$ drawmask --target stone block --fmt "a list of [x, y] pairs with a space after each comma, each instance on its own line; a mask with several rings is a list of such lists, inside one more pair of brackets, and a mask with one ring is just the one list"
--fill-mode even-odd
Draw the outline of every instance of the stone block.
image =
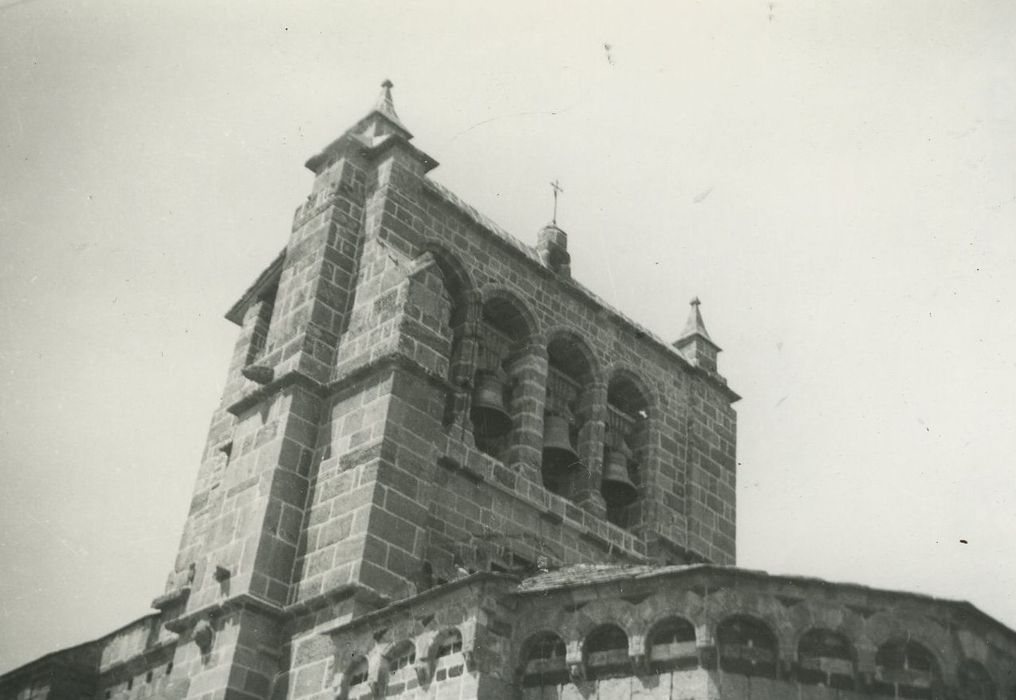
[[379, 538], [406, 551], [413, 551], [418, 528], [409, 522], [382, 509], [377, 508], [372, 511], [368, 527], [370, 532], [374, 534]]

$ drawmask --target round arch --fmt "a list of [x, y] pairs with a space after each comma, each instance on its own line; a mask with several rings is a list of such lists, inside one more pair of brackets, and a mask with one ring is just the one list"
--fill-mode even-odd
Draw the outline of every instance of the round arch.
[[788, 630], [787, 649], [798, 649], [802, 637], [814, 628], [821, 628], [840, 633], [846, 636], [855, 650], [866, 643], [865, 628], [865, 619], [849, 608], [828, 602], [809, 598], [794, 605], [787, 610], [787, 619], [790, 626]]
[[548, 360], [552, 359], [551, 348], [555, 348], [559, 362], [566, 364], [573, 364], [578, 368], [579, 378], [588, 383], [596, 382], [602, 379], [602, 365], [598, 358], [585, 338], [578, 332], [572, 328], [564, 326], [558, 326], [548, 330], [545, 334], [548, 351]]
[[644, 398], [647, 410], [651, 416], [660, 410], [660, 402], [659, 395], [643, 378], [641, 374], [626, 362], [618, 360], [611, 363], [604, 368], [603, 373], [609, 389], [610, 385], [617, 379], [629, 383]]
[[777, 639], [779, 655], [786, 658], [792, 657], [796, 652], [796, 633], [784, 607], [772, 597], [751, 591], [745, 591], [727, 588], [708, 595], [703, 602], [712, 613], [710, 623], [712, 634], [709, 636], [715, 640], [715, 630], [718, 626], [718, 622], [724, 618], [739, 614], [756, 618], [765, 623]]
[[515, 292], [499, 285], [486, 285], [480, 291], [481, 316], [486, 317], [488, 313], [494, 314], [502, 319], [502, 325], [512, 332], [526, 343], [542, 343], [541, 325], [538, 319], [533, 313], [528, 304]]
[[956, 668], [959, 661], [955, 656], [951, 639], [947, 633], [933, 621], [923, 616], [903, 613], [894, 614], [882, 611], [872, 615], [865, 626], [865, 638], [871, 649], [875, 652], [891, 640], [906, 639], [925, 647], [933, 656], [943, 681], [949, 685], [954, 684]]
[[602, 459], [602, 416], [603, 388], [598, 360], [589, 343], [571, 328], [558, 328], [547, 334], [547, 369], [543, 405], [544, 416], [541, 473], [544, 486], [550, 491], [570, 500], [597, 489]]
[[849, 637], [841, 632], [822, 627], [813, 627], [799, 636], [796, 658], [798, 682], [813, 685], [823, 685], [845, 690], [854, 690], [856, 681], [857, 661], [857, 652]]
[[568, 629], [573, 632], [573, 638], [579, 642], [580, 648], [584, 649], [585, 640], [595, 628], [607, 625], [615, 625], [622, 629], [628, 638], [643, 637], [645, 632], [645, 626], [643, 621], [637, 613], [636, 607], [627, 601], [614, 599], [612, 600], [597, 600], [584, 607], [577, 619]]
[[875, 671], [873, 681], [873, 688], [876, 693], [913, 698], [933, 698], [935, 685], [942, 680], [942, 667], [940, 661], [929, 647], [906, 636], [896, 636], [887, 640], [878, 647], [875, 656]]
[[566, 682], [569, 676], [566, 665], [567, 647], [565, 641], [557, 631], [549, 629], [543, 629], [530, 634], [520, 645], [516, 659], [518, 672], [522, 677], [522, 686], [529, 687], [556, 684]]
[[419, 265], [425, 264], [425, 257], [429, 254], [442, 273], [450, 294], [457, 297], [463, 302], [474, 301], [477, 295], [475, 285], [468, 270], [459, 257], [452, 249], [441, 242], [433, 240], [426, 240], [418, 247], [415, 262]]
[[779, 638], [770, 625], [758, 617], [741, 612], [737, 612], [726, 617], [717, 624], [715, 636], [719, 665], [722, 670], [739, 674], [772, 678], [776, 677], [780, 657]]
[[639, 525], [642, 515], [640, 504], [644, 502], [649, 484], [649, 476], [653, 471], [656, 455], [654, 435], [658, 432], [658, 416], [655, 408], [656, 400], [641, 377], [628, 368], [616, 366], [606, 374], [606, 406], [604, 446], [604, 467], [599, 489], [606, 504], [607, 520], [622, 528], [631, 529]]
[[642, 601], [637, 607], [637, 613], [644, 629], [649, 630], [660, 620], [669, 617], [679, 617], [687, 620], [696, 628], [696, 638], [699, 643], [704, 645], [708, 644], [709, 627], [706, 608], [703, 603], [703, 597], [693, 591], [676, 589], [669, 586]]

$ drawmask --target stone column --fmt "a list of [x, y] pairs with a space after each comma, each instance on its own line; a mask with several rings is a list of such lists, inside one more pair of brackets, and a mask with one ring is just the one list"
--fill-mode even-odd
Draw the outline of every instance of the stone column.
[[512, 389], [508, 409], [514, 420], [514, 428], [510, 436], [505, 462], [510, 468], [521, 473], [527, 478], [537, 483], [542, 483], [541, 471], [548, 357], [545, 344], [529, 343], [517, 354], [509, 359], [507, 372]]
[[603, 452], [607, 407], [607, 383], [601, 380], [596, 380], [588, 385], [580, 398], [579, 415], [580, 425], [577, 448], [583, 468], [574, 481], [573, 500], [588, 512], [600, 518], [606, 518], [606, 505], [600, 490], [603, 465]]
[[472, 401], [472, 390], [474, 386], [480, 337], [480, 320], [482, 308], [480, 296], [477, 292], [470, 290], [463, 293], [461, 302], [464, 306], [459, 338], [453, 344], [448, 380], [454, 387], [447, 400], [444, 422], [446, 426], [453, 428], [452, 432], [468, 443], [472, 443], [472, 425], [469, 414]]

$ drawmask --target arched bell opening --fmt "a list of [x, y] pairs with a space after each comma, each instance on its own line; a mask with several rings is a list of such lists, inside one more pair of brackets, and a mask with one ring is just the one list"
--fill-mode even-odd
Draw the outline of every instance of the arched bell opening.
[[463, 646], [462, 636], [460, 630], [452, 628], [442, 633], [435, 643], [435, 658], [439, 659], [461, 653]]
[[679, 617], [669, 617], [655, 624], [647, 637], [647, 653], [650, 667], [655, 673], [696, 668], [698, 664], [695, 627], [689, 621]]
[[812, 629], [802, 636], [798, 645], [798, 659], [797, 678], [799, 682], [812, 685], [819, 685], [846, 690], [854, 690], [856, 681], [856, 656], [852, 645], [845, 635], [827, 629]]
[[739, 615], [724, 620], [717, 626], [716, 635], [720, 668], [725, 671], [752, 676], [776, 678], [778, 655], [778, 647], [775, 635], [765, 623], [760, 620], [747, 616]]
[[458, 629], [453, 627], [443, 631], [433, 640], [428, 661], [433, 678], [438, 682], [456, 678], [464, 672], [465, 660], [463, 653], [463, 638], [461, 633]]
[[466, 374], [470, 363], [464, 345], [469, 314], [469, 302], [471, 283], [465, 270], [452, 253], [438, 249], [427, 250], [421, 253], [414, 262], [413, 281], [409, 294], [406, 324], [413, 329], [411, 333], [421, 339], [432, 339], [423, 345], [437, 352], [447, 364], [444, 373], [453, 384], [461, 384]]
[[876, 670], [874, 676], [873, 691], [877, 694], [893, 697], [914, 698], [934, 698], [935, 686], [939, 683], [940, 674], [938, 665], [932, 653], [923, 645], [907, 639], [894, 639], [882, 645], [876, 653]]
[[614, 376], [608, 384], [606, 423], [601, 490], [607, 509], [607, 520], [621, 527], [630, 528], [639, 523], [639, 507], [643, 501], [645, 474], [649, 448], [648, 432], [650, 404], [648, 398], [635, 380], [623, 373]]
[[521, 657], [523, 686], [530, 687], [549, 685], [555, 685], [568, 682], [569, 674], [566, 665], [566, 645], [562, 638], [553, 632], [542, 632], [531, 637], [523, 643]]
[[488, 299], [483, 305], [480, 318], [476, 369], [473, 381], [473, 392], [470, 414], [475, 442], [479, 450], [503, 461], [512, 442], [517, 416], [521, 410], [521, 393], [517, 389], [524, 369], [520, 361], [532, 335], [532, 330], [527, 315], [516, 302], [502, 294]]
[[567, 498], [573, 498], [582, 474], [587, 468], [580, 453], [579, 444], [592, 401], [593, 368], [589, 351], [579, 339], [570, 335], [561, 335], [548, 344], [548, 367], [547, 371], [542, 462], [542, 475], [544, 486], [549, 490]]
[[380, 688], [386, 689], [398, 683], [414, 680], [416, 676], [414, 666], [416, 662], [416, 648], [412, 641], [407, 639], [400, 642], [393, 646], [383, 656], [379, 676]]
[[629, 647], [627, 635], [622, 628], [614, 624], [604, 624], [594, 629], [587, 637], [584, 644], [585, 661], [588, 675], [590, 679], [599, 679], [627, 675], [631, 673], [631, 663], [629, 657]]
[[369, 664], [366, 656], [358, 656], [351, 661], [345, 672], [345, 677], [342, 690], [344, 697], [348, 700], [355, 700], [360, 697], [369, 696], [371, 693], [369, 686]]

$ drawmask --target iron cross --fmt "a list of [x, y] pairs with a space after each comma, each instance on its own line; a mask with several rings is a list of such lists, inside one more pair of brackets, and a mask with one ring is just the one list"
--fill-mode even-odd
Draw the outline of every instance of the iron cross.
[[564, 191], [560, 186], [558, 180], [554, 179], [556, 180], [550, 183], [553, 191], [554, 201], [554, 206], [552, 223], [556, 226], [556, 219], [558, 200], [558, 195]]

